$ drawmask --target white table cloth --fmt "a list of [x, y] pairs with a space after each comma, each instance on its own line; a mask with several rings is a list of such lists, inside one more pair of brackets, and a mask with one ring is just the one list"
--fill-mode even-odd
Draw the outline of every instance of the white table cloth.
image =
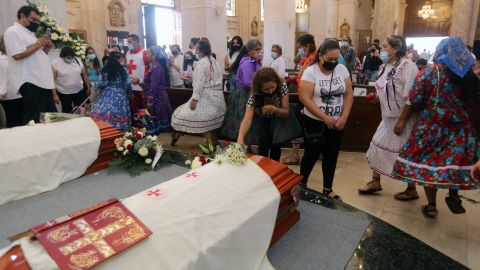
[[81, 118], [48, 124], [40, 124], [0, 130], [0, 205], [15, 200], [30, 196], [57, 188], [60, 184], [80, 177], [97, 157], [100, 144], [100, 131], [92, 119], [85, 117]]
[[[267, 174], [256, 164], [249, 160], [244, 166], [235, 166], [228, 164], [210, 164], [123, 200], [124, 205], [154, 232], [148, 239], [113, 257], [95, 268], [100, 269], [130, 269], [155, 270], [162, 269], [175, 270], [179, 269], [220, 270], [268, 270], [273, 269], [266, 256], [274, 228], [280, 199], [280, 193]], [[24, 239], [19, 241], [29, 263], [33, 270], [57, 269], [56, 265], [37, 241], [33, 242]]]

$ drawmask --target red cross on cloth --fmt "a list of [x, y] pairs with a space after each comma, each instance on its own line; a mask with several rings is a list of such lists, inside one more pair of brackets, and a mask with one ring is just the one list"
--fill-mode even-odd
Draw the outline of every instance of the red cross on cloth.
[[134, 70], [136, 70], [137, 67], [138, 66], [133, 63], [134, 62], [133, 59], [130, 59], [128, 66], [127, 65], [128, 70], [128, 74], [130, 74], [131, 75]]
[[149, 191], [145, 194], [148, 196], [153, 197], [155, 197], [153, 196], [158, 197], [162, 195], [162, 191], [159, 189], [154, 189]]
[[199, 176], [196, 172], [194, 172], [186, 174], [186, 177], [189, 178], [195, 178]]

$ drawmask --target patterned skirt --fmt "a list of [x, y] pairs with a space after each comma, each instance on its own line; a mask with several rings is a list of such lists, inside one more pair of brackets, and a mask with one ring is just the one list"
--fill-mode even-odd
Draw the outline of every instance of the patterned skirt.
[[108, 87], [107, 89], [101, 90], [96, 101], [93, 106], [92, 111], [90, 116], [94, 119], [103, 121], [112, 124], [116, 128], [120, 130], [129, 130], [131, 127], [131, 115], [130, 111], [129, 102], [126, 91], [120, 88], [112, 88]]
[[157, 135], [163, 132], [167, 132], [172, 131], [171, 122], [173, 109], [170, 103], [168, 95], [166, 91], [161, 91], [153, 104], [149, 109], [149, 111], [151, 118], [148, 122], [146, 127], [148, 134]]
[[366, 158], [372, 170], [382, 175], [393, 178], [392, 175], [393, 167], [398, 156], [403, 146], [408, 139], [414, 127], [417, 117], [413, 116], [409, 118], [401, 135], [399, 136], [394, 133], [394, 128], [399, 118], [393, 117], [382, 117], [382, 120], [375, 133], [370, 144], [370, 146], [366, 154]]
[[471, 123], [463, 123], [447, 125], [442, 125], [435, 123], [417, 123], [407, 142], [403, 147], [400, 154], [395, 163], [393, 171], [393, 176], [398, 179], [408, 183], [414, 182], [425, 187], [450, 189], [457, 190], [465, 190], [478, 189], [480, 186], [480, 182], [474, 180], [471, 176], [470, 172], [473, 168], [475, 164], [480, 158], [480, 143]]
[[[239, 88], [240, 89], [233, 88], [228, 98], [227, 103], [227, 108], [225, 118], [225, 122], [222, 129], [222, 136], [230, 140], [235, 141], [237, 140], [240, 125], [244, 117], [246, 109], [246, 105], [250, 94], [248, 90]], [[244, 141], [248, 142], [248, 138]]]

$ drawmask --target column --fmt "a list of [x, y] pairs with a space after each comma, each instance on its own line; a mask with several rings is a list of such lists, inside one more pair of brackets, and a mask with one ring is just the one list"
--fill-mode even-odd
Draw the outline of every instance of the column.
[[264, 0], [264, 49], [265, 53], [264, 62], [264, 66], [269, 66], [273, 59], [270, 57], [271, 46], [274, 44], [282, 45], [283, 57], [286, 63], [286, 68], [294, 68], [293, 59], [295, 55], [295, 0], [285, 0], [280, 2], [277, 0]]
[[472, 45], [474, 41], [474, 36], [476, 25], [476, 20], [474, 20], [478, 13], [479, 5], [478, 1], [468, 0], [454, 0], [452, 6], [452, 15], [451, 13], [452, 23], [450, 29], [450, 36], [459, 36], [468, 44]]
[[376, 0], [375, 3], [373, 29], [372, 41], [374, 39], [379, 39], [381, 41], [390, 36], [394, 33], [394, 27], [395, 19], [397, 14], [395, 8], [391, 8], [394, 2], [390, 0]]
[[333, 0], [311, 0], [309, 10], [309, 33], [315, 36], [317, 46], [323, 43], [324, 39], [328, 37], [333, 37], [334, 33], [332, 28], [333, 16]]
[[227, 44], [227, 21], [224, 0], [182, 0], [181, 6], [182, 20], [182, 48], [185, 52], [188, 48], [191, 37], [207, 37], [211, 44], [213, 53], [216, 53], [217, 59], [222, 67], [223, 67]]
[[340, 38], [340, 26], [344, 23], [344, 19], [348, 23], [350, 27], [350, 31], [349, 36], [352, 40], [354, 47], [358, 44], [358, 38], [357, 34], [358, 24], [359, 2], [358, 0], [339, 0], [335, 2], [333, 16], [335, 18], [333, 26], [332, 36]]

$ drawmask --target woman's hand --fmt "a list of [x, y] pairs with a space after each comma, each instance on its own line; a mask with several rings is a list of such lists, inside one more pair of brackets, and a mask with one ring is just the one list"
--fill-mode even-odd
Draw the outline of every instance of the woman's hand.
[[192, 111], [195, 110], [198, 103], [198, 101], [193, 99], [192, 99], [190, 103], [190, 108]]
[[132, 83], [133, 85], [137, 85], [141, 82], [140, 81], [138, 77], [134, 77], [133, 79], [132, 77]]
[[405, 126], [405, 122], [399, 119], [396, 124], [394, 128], [394, 133], [398, 136], [400, 136], [403, 132]]
[[347, 121], [346, 117], [342, 117], [344, 116], [341, 117], [337, 120], [335, 125], [335, 129], [340, 131], [344, 129], [345, 126]]
[[328, 128], [329, 129], [336, 129], [337, 120], [336, 120], [333, 118], [329, 116], [326, 116], [322, 119], [324, 123]]
[[263, 106], [261, 110], [262, 110], [262, 114], [265, 115], [271, 113], [275, 113], [275, 112], [277, 109], [277, 107], [272, 105], [267, 105]]
[[59, 104], [60, 104], [60, 99], [58, 95], [56, 93], [55, 95], [54, 93], [53, 98], [54, 103]]

